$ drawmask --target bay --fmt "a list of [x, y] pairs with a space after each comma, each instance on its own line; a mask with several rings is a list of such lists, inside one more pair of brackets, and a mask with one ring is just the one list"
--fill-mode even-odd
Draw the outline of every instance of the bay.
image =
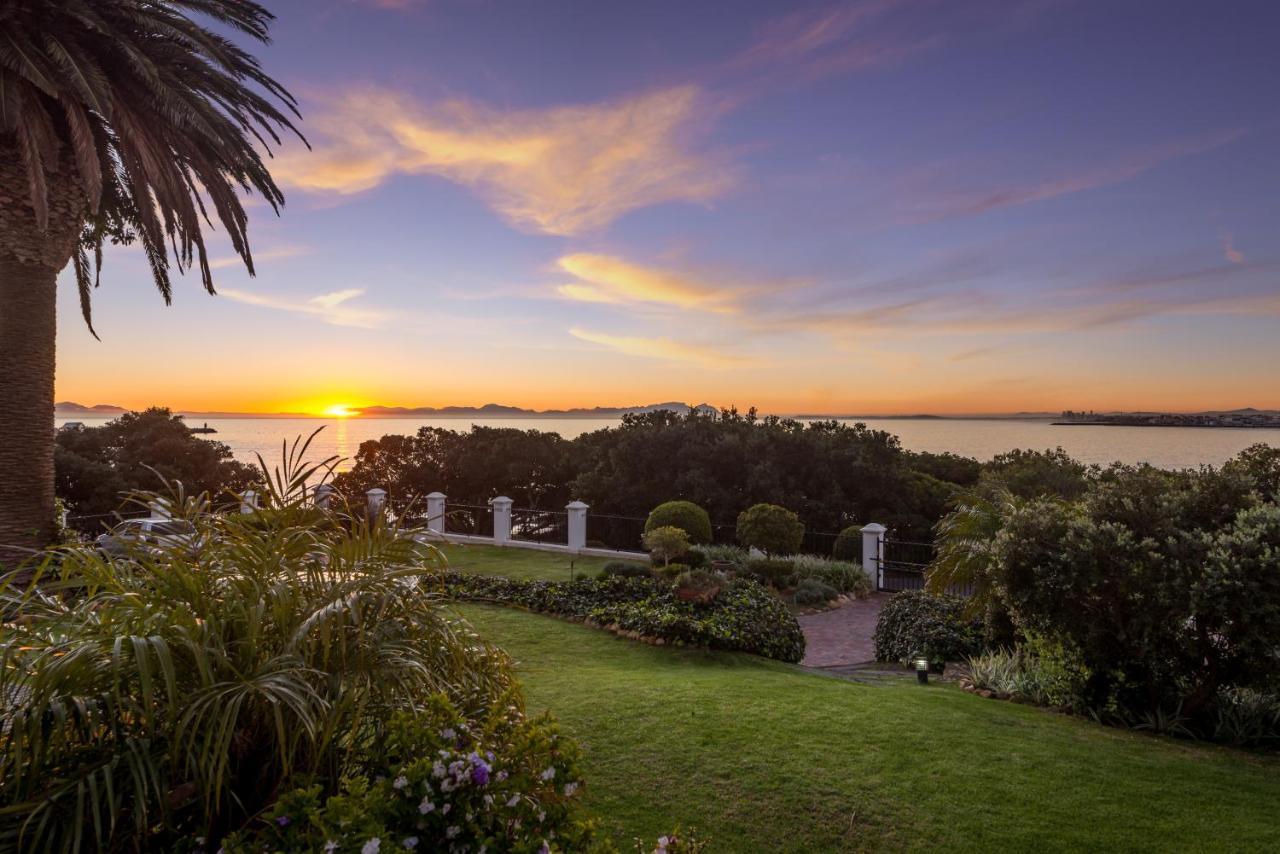
[[[906, 449], [939, 453], [950, 452], [983, 460], [1016, 448], [1041, 450], [1060, 446], [1079, 461], [1101, 464], [1145, 462], [1168, 469], [1220, 464], [1250, 445], [1260, 442], [1280, 447], [1280, 429], [1053, 425], [1049, 420], [929, 418], [923, 419], [870, 418], [849, 420], [897, 435]], [[227, 444], [237, 459], [253, 463], [257, 452], [270, 464], [280, 460], [281, 443], [323, 428], [312, 443], [309, 459], [317, 460], [337, 455], [346, 461], [338, 467], [346, 470], [362, 442], [392, 434], [411, 435], [424, 426], [466, 431], [472, 424], [556, 432], [570, 440], [584, 433], [618, 425], [616, 418], [532, 418], [455, 418], [249, 418], [187, 419], [192, 428], [206, 424], [217, 431], [207, 437]], [[108, 419], [82, 416], [56, 419], [57, 425], [76, 420], [93, 427], [104, 424]]]

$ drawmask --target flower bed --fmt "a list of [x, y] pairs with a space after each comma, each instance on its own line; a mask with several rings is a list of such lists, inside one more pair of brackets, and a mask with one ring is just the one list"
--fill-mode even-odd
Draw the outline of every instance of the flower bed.
[[449, 572], [444, 579], [447, 592], [458, 600], [496, 602], [589, 622], [615, 632], [651, 642], [674, 643], [724, 650], [742, 651], [792, 663], [802, 660], [806, 641], [798, 623], [787, 607], [763, 586], [744, 578], [731, 581], [708, 603], [680, 602], [670, 584], [655, 579], [612, 577], [604, 579], [584, 579], [568, 582], [520, 581], [499, 577]]

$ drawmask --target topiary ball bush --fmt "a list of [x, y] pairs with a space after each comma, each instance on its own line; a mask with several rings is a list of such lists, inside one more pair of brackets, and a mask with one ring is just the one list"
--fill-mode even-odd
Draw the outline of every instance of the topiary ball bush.
[[840, 531], [833, 545], [832, 554], [833, 559], [841, 561], [856, 562], [861, 559], [861, 548], [862, 534], [859, 526], [854, 525], [846, 527]]
[[795, 513], [780, 506], [761, 503], [751, 507], [739, 514], [736, 526], [737, 538], [742, 545], [749, 548], [754, 547], [772, 556], [799, 552], [803, 540], [804, 526]]
[[956, 661], [981, 653], [984, 648], [984, 634], [982, 620], [965, 617], [965, 599], [954, 596], [936, 596], [921, 590], [896, 593], [881, 609], [873, 636], [874, 651], [877, 661], [905, 662], [920, 652], [932, 660]]
[[679, 528], [685, 531], [691, 543], [702, 544], [712, 542], [712, 528], [710, 518], [706, 510], [691, 501], [677, 500], [663, 503], [654, 508], [648, 516], [644, 529], [646, 533], [656, 528], [670, 526]]
[[650, 567], [643, 564], [619, 561], [612, 561], [602, 568], [597, 577], [602, 580], [611, 577], [638, 578], [645, 578], [652, 577], [653, 573]]
[[699, 569], [707, 568], [710, 563], [707, 555], [697, 549], [691, 549], [680, 557], [681, 562], [692, 568]]

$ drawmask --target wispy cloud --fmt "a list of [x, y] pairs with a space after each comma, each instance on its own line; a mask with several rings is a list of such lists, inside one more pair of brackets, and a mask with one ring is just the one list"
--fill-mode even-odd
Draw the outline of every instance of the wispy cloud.
[[[310, 253], [310, 248], [303, 246], [283, 246], [259, 252], [254, 252], [252, 257], [256, 266], [262, 262], [281, 260], [302, 256]], [[212, 270], [240, 267], [244, 264], [239, 256], [231, 255], [212, 259], [209, 265]]]
[[332, 325], [365, 328], [380, 327], [387, 319], [387, 313], [351, 305], [351, 301], [366, 294], [364, 289], [354, 288], [327, 293], [304, 299], [298, 299], [224, 288], [218, 293], [229, 299], [246, 304], [314, 317]]
[[1223, 249], [1224, 259], [1234, 265], [1244, 265], [1247, 261], [1246, 257], [1243, 252], [1235, 246], [1233, 237], [1229, 232], [1223, 236]]
[[561, 257], [557, 263], [558, 268], [575, 277], [579, 282], [561, 285], [557, 289], [561, 296], [575, 301], [599, 303], [648, 303], [720, 313], [732, 313], [739, 310], [736, 302], [742, 293], [722, 285], [673, 271], [636, 264], [617, 257], [599, 254], [578, 253]]
[[1037, 202], [1126, 182], [1171, 161], [1212, 150], [1238, 139], [1245, 133], [1242, 129], [1228, 129], [1204, 136], [1119, 152], [1106, 161], [1055, 177], [1037, 181], [996, 183], [978, 187], [973, 186], [976, 169], [952, 162], [940, 163], [918, 170], [900, 181], [894, 204], [904, 222], [928, 222], [985, 213], [997, 209]]
[[701, 91], [696, 86], [678, 86], [610, 102], [536, 110], [500, 111], [465, 99], [425, 105], [407, 95], [384, 89], [353, 90], [313, 111], [307, 122], [316, 150], [285, 155], [272, 170], [285, 184], [311, 191], [349, 194], [371, 189], [398, 174], [435, 174], [473, 189], [510, 222], [524, 230], [570, 236], [603, 227], [631, 210], [667, 202], [705, 203], [728, 189], [733, 175], [723, 158], [696, 151], [693, 140], [704, 117]]
[[639, 337], [621, 336], [575, 328], [570, 329], [570, 334], [583, 341], [599, 345], [626, 355], [669, 361], [694, 363], [710, 367], [725, 367], [743, 364], [747, 360], [738, 356], [721, 352], [713, 348], [663, 337]]

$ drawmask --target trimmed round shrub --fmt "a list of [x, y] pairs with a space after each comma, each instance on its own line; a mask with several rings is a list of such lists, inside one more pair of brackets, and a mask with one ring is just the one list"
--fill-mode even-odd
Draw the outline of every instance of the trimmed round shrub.
[[814, 607], [824, 605], [836, 599], [839, 595], [838, 591], [831, 586], [815, 578], [805, 578], [800, 581], [793, 595], [793, 602], [799, 606]]
[[643, 537], [643, 544], [649, 551], [652, 559], [656, 561], [660, 560], [665, 566], [673, 560], [681, 559], [691, 549], [687, 534], [681, 529], [675, 526], [662, 526], [646, 531]]
[[682, 563], [674, 563], [655, 568], [656, 575], [661, 578], [668, 580], [673, 580], [690, 569], [689, 565]]
[[832, 556], [835, 560], [851, 562], [861, 561], [861, 547], [862, 535], [860, 526], [853, 525], [846, 527], [840, 531], [833, 545]]
[[786, 587], [791, 579], [795, 574], [795, 565], [793, 560], [762, 558], [752, 560], [748, 562], [745, 573], [761, 583], [778, 589]]
[[647, 578], [653, 575], [652, 569], [646, 565], [632, 562], [612, 561], [602, 568], [597, 577], [601, 579], [612, 577], [635, 578]]
[[708, 568], [710, 561], [706, 554], [696, 548], [691, 548], [680, 557], [681, 562], [692, 568], [699, 569]]
[[882, 607], [873, 636], [874, 652], [877, 660], [904, 662], [921, 653], [932, 660], [956, 661], [979, 654], [984, 648], [982, 621], [964, 616], [965, 599], [954, 596], [936, 596], [923, 591], [909, 591], [896, 594]]
[[712, 542], [712, 528], [710, 518], [706, 510], [691, 501], [676, 500], [663, 503], [653, 509], [647, 518], [644, 530], [646, 533], [656, 528], [671, 526], [679, 528], [687, 534], [690, 541], [695, 544]]
[[804, 525], [795, 513], [780, 506], [762, 503], [751, 507], [739, 514], [736, 526], [736, 535], [740, 543], [749, 548], [754, 547], [772, 556], [798, 552], [803, 541]]

